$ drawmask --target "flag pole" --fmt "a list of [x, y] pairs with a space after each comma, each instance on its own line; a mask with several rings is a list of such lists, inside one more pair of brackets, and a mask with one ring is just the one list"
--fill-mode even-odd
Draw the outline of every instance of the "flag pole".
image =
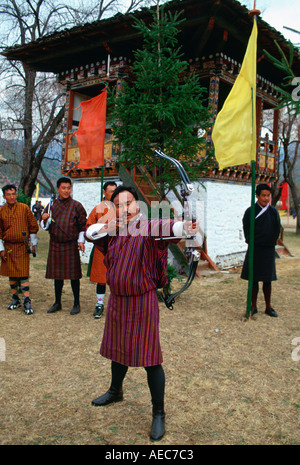
[[254, 251], [254, 235], [255, 213], [255, 197], [256, 175], [256, 164], [255, 160], [251, 160], [251, 174], [252, 178], [251, 187], [251, 199], [250, 222], [250, 233], [248, 255], [248, 263], [249, 267], [248, 274], [248, 285], [247, 302], [247, 306], [246, 317], [248, 320], [251, 316], [251, 307], [253, 284], [253, 273]]
[[[248, 261], [248, 284], [247, 301], [246, 318], [249, 319], [251, 318], [251, 306], [252, 300], [253, 282], [254, 244], [254, 237], [255, 215], [255, 200], [256, 178], [256, 84], [254, 88], [251, 89], [252, 113], [252, 131], [253, 137], [252, 142], [251, 177], [251, 198], [250, 221], [250, 234], [249, 238]], [[253, 10], [249, 12], [249, 15], [253, 17], [253, 21], [257, 21], [257, 17], [260, 13], [260, 11], [256, 9], [256, 1], [254, 1], [254, 6]]]
[[103, 196], [103, 183], [104, 171], [104, 167], [102, 164], [101, 169], [101, 189], [100, 198], [100, 202], [102, 202]]

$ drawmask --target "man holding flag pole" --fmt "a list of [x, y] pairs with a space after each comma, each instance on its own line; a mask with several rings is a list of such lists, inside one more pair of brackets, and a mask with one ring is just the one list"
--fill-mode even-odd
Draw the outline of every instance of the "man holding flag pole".
[[257, 72], [256, 68], [257, 58], [257, 16], [261, 13], [256, 8], [256, 1], [254, 1], [254, 9], [249, 13], [253, 18], [253, 26], [251, 34], [240, 72], [224, 104], [222, 109], [217, 116], [212, 133], [212, 138], [215, 148], [215, 157], [219, 164], [220, 169], [247, 163], [251, 165], [251, 177], [252, 181], [249, 237], [248, 258], [249, 267], [247, 305], [246, 317], [250, 319], [251, 313], [251, 301], [253, 285], [253, 266], [254, 244], [255, 200], [256, 162], [256, 86]]

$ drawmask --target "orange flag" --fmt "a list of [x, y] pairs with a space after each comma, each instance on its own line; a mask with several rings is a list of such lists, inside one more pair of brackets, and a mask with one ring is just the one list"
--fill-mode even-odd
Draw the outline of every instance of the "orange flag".
[[79, 123], [78, 130], [73, 134], [76, 135], [80, 154], [80, 160], [76, 168], [88, 169], [98, 167], [104, 165], [104, 147], [105, 137], [106, 117], [107, 95], [107, 91], [102, 91], [101, 94], [89, 100], [81, 102], [78, 108], [82, 106], [82, 114]]

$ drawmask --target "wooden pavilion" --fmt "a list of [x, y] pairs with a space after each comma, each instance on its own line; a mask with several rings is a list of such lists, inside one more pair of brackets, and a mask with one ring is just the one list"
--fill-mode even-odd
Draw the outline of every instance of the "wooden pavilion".
[[[55, 33], [23, 46], [15, 46], [5, 50], [2, 54], [9, 60], [19, 60], [32, 70], [55, 73], [58, 81], [66, 88], [66, 108], [62, 154], [62, 173], [69, 173], [73, 179], [96, 179], [100, 177], [100, 166], [93, 169], [75, 169], [80, 155], [76, 140], [72, 135], [78, 128], [80, 113], [76, 109], [82, 101], [87, 100], [99, 94], [105, 86], [120, 86], [123, 80], [132, 80], [131, 66], [134, 59], [133, 51], [142, 47], [142, 38], [134, 27], [134, 16], [146, 22], [151, 20], [151, 16], [146, 8], [129, 15], [118, 14], [114, 17]], [[221, 108], [239, 72], [252, 28], [252, 20], [246, 7], [236, 0], [174, 0], [165, 4], [165, 9], [173, 12], [181, 10], [185, 19], [180, 29], [179, 39], [185, 59], [189, 62], [189, 72], [194, 72], [200, 76], [203, 85], [208, 89], [212, 126], [217, 113]], [[284, 76], [282, 72], [270, 63], [264, 53], [264, 49], [276, 56], [278, 52], [274, 40], [287, 54], [289, 45], [286, 39], [275, 29], [258, 17], [257, 106], [257, 156], [256, 173], [257, 181], [269, 182], [276, 181], [278, 174], [278, 124], [279, 112], [277, 108], [280, 96], [273, 86], [281, 84]], [[137, 169], [129, 172], [118, 164], [120, 149], [113, 137], [109, 127], [106, 127], [104, 177], [119, 177], [125, 182], [131, 182], [137, 187], [142, 198], [149, 202], [153, 199], [154, 181], [149, 174]], [[250, 165], [245, 165], [219, 170], [217, 162], [214, 167], [202, 176], [207, 180], [246, 184], [250, 182], [251, 176]], [[273, 130], [270, 135], [262, 135], [263, 115], [266, 110], [271, 110], [273, 122]], [[206, 136], [208, 145], [211, 143], [211, 130]]]

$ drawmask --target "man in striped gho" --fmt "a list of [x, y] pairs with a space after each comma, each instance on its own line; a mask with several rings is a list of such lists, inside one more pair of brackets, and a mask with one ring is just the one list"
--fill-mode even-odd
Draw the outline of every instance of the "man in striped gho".
[[58, 197], [53, 204], [49, 215], [49, 204], [42, 215], [40, 224], [42, 228], [49, 231], [50, 237], [46, 274], [46, 278], [54, 280], [55, 301], [53, 305], [48, 309], [47, 313], [54, 313], [62, 309], [62, 302], [61, 302], [63, 286], [66, 279], [70, 280], [74, 299], [74, 304], [71, 310], [71, 315], [80, 313], [80, 280], [82, 276], [79, 251], [85, 251], [84, 238], [84, 234], [87, 214], [81, 203], [71, 198], [72, 184], [70, 179], [66, 177], [62, 177], [57, 182], [57, 187]]
[[196, 233], [200, 227], [197, 221], [193, 226], [192, 222], [175, 222], [169, 219], [158, 219], [150, 220], [141, 213], [137, 195], [131, 187], [119, 186], [110, 197], [116, 211], [116, 219], [106, 224], [93, 225], [86, 232], [86, 237], [94, 242], [105, 255], [105, 264], [107, 268], [107, 282], [110, 287], [110, 294], [103, 337], [100, 350], [101, 355], [111, 360], [111, 384], [109, 390], [91, 403], [96, 406], [102, 406], [123, 400], [122, 384], [129, 367], [145, 367], [153, 408], [153, 418], [150, 436], [151, 440], [160, 440], [165, 432], [164, 392], [165, 386], [165, 377], [162, 365], [163, 360], [159, 337], [159, 309], [156, 289], [166, 283], [167, 253], [169, 240], [155, 240], [155, 237], [171, 237], [182, 236], [183, 232]]
[[21, 307], [21, 303], [18, 293], [20, 287], [24, 296], [23, 306], [25, 314], [33, 314], [29, 292], [29, 284], [30, 250], [34, 253], [37, 245], [37, 234], [39, 227], [37, 222], [29, 207], [25, 204], [17, 201], [17, 191], [15, 185], [9, 184], [2, 189], [6, 204], [0, 208], [0, 252], [1, 262], [0, 275], [9, 277], [9, 281], [12, 295], [12, 302], [7, 308], [11, 310]]

